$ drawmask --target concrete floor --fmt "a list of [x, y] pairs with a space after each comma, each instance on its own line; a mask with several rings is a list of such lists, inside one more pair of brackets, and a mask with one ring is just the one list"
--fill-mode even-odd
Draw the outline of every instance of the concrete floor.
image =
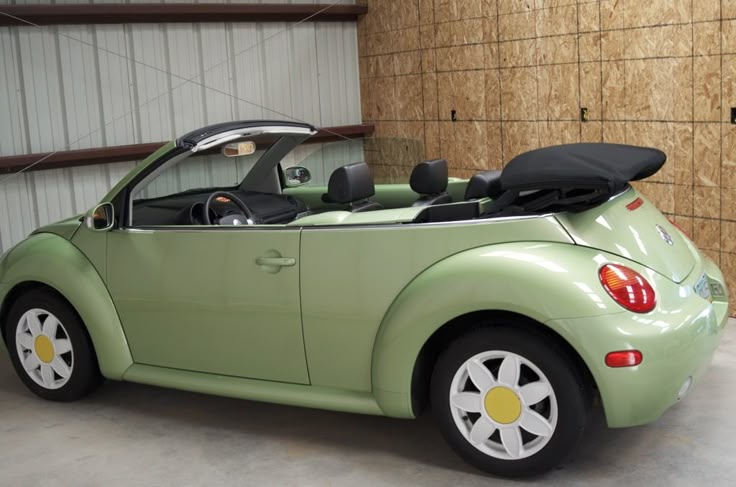
[[[73, 404], [54, 404], [35, 398], [19, 383], [4, 351], [0, 353], [0, 486], [50, 485], [98, 486], [267, 485], [363, 486], [394, 485], [505, 485], [506, 481], [490, 478], [463, 464], [446, 445], [427, 414], [415, 421], [336, 413], [226, 399], [131, 384], [109, 382], [88, 400]], [[656, 424], [624, 430], [607, 430], [599, 413], [587, 433], [581, 449], [571, 462], [540, 479], [513, 483], [553, 485], [707, 486], [736, 485], [736, 414], [736, 324], [733, 320], [709, 371], [686, 400], [672, 408]]]

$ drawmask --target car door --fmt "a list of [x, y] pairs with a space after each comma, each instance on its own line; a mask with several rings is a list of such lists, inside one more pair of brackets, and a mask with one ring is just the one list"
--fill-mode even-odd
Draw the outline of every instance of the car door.
[[109, 290], [117, 308], [135, 363], [240, 377], [296, 383], [309, 383], [301, 327], [299, 281], [300, 229], [269, 226], [224, 228], [130, 229], [114, 230], [108, 234], [107, 261], [107, 277]]
[[[248, 216], [204, 224], [200, 216], [209, 215], [207, 195], [225, 189], [246, 194], [278, 194], [281, 189], [277, 169], [279, 162], [297, 145], [315, 132], [311, 127], [286, 123], [261, 125], [257, 122], [234, 122], [208, 127], [181, 137], [171, 151], [146, 164], [116, 196], [121, 215], [118, 226], [108, 233], [105, 279], [118, 312], [135, 362], [155, 366], [248, 378], [303, 384], [309, 383], [301, 322], [299, 278], [300, 229], [279, 224], [236, 224]], [[218, 204], [232, 204], [232, 198], [219, 196]]]

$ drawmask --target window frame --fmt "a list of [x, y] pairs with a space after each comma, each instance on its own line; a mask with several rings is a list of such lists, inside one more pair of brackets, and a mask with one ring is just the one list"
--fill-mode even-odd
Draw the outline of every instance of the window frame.
[[272, 134], [278, 136], [277, 140], [268, 148], [236, 188], [241, 190], [249, 182], [249, 178], [259, 166], [264, 167], [271, 165], [271, 170], [259, 171], [265, 176], [272, 172], [280, 192], [282, 188], [283, 176], [279, 169], [281, 160], [296, 147], [317, 132], [314, 128], [303, 126], [262, 125], [226, 131], [205, 138], [196, 144], [186, 143], [183, 139], [178, 139], [174, 148], [153, 161], [132, 178], [113, 199], [112, 203], [120, 217], [114, 228], [122, 230], [145, 231], [165, 230], [170, 231], [185, 230], [190, 231], [203, 230], [207, 231], [229, 229], [289, 229], [300, 228], [275, 225], [245, 225], [229, 227], [221, 227], [216, 225], [186, 226], [134, 226], [132, 213], [133, 195], [140, 184], [144, 183], [153, 173], [182, 156], [188, 157], [198, 152], [245, 137]]

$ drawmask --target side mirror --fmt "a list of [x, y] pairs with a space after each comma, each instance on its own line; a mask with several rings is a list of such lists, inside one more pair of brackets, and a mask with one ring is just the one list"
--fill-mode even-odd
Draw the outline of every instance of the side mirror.
[[310, 171], [306, 168], [301, 166], [293, 166], [289, 167], [285, 170], [286, 182], [286, 187], [295, 187], [300, 186], [307, 183], [311, 180], [311, 175]]
[[85, 219], [86, 227], [92, 230], [101, 232], [110, 230], [114, 224], [114, 208], [112, 204], [107, 202], [98, 205], [89, 213]]

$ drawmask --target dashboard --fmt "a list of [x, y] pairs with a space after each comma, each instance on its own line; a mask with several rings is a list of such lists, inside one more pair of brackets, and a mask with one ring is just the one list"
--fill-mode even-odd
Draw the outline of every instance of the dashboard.
[[[160, 198], [134, 201], [132, 207], [133, 226], [205, 225], [204, 208], [208, 197], [216, 190], [208, 189], [201, 192], [177, 194]], [[252, 211], [255, 224], [286, 224], [296, 219], [298, 215], [307, 211], [306, 205], [300, 199], [287, 195], [276, 194], [226, 189], [232, 194], [238, 198]], [[210, 206], [210, 221], [215, 222], [232, 215], [243, 214], [238, 205], [226, 198], [218, 195]], [[228, 224], [232, 224], [228, 219]]]

